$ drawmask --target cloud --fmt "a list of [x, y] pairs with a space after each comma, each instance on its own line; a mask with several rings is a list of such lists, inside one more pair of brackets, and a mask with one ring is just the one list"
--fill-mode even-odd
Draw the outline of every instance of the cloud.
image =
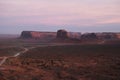
[[[3, 26], [12, 26], [25, 25], [29, 25], [33, 26], [38, 25], [46, 25], [52, 27], [50, 26], [76, 26], [76, 28], [84, 27], [88, 26], [92, 28], [94, 28], [99, 25], [108, 24], [116, 24], [120, 23], [120, 8], [119, 10], [120, 4], [120, 0], [0, 0], [0, 27]], [[54, 27], [51, 29], [56, 28]]]

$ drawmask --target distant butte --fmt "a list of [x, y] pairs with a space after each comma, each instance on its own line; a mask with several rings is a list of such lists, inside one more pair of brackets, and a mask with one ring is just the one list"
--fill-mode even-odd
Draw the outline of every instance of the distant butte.
[[47, 32], [33, 31], [23, 31], [21, 34], [20, 38], [25, 39], [71, 39], [86, 40], [102, 40], [100, 39], [105, 40], [109, 40], [120, 39], [120, 33], [107, 32], [99, 33], [87, 33], [81, 34], [81, 32], [69, 32], [65, 30], [61, 29], [56, 32]]
[[56, 36], [56, 32], [45, 32], [31, 31], [23, 31], [21, 34], [20, 38], [27, 39], [35, 39], [48, 38], [55, 38]]

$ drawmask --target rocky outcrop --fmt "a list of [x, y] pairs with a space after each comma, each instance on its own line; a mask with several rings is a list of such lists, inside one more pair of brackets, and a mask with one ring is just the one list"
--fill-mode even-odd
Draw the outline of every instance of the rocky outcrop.
[[120, 33], [112, 33], [108, 32], [98, 33], [86, 33], [82, 34], [79, 32], [69, 32], [65, 30], [61, 29], [61, 30], [56, 31], [58, 32], [45, 32], [31, 31], [23, 31], [21, 34], [20, 38], [25, 39], [42, 39], [46, 40], [49, 39], [47, 40], [51, 39], [55, 39], [55, 38], [59, 40], [61, 39], [62, 40], [69, 40], [67, 39], [72, 40], [111, 40], [120, 39]]
[[84, 40], [113, 40], [120, 39], [120, 34], [118, 33], [104, 32], [102, 33], [85, 33], [81, 35], [81, 39]]
[[57, 31], [57, 36], [56, 37], [60, 39], [80, 39], [81, 35], [81, 33], [79, 32], [68, 32], [65, 30], [61, 30], [63, 29]]
[[45, 32], [31, 31], [23, 31], [21, 34], [20, 38], [25, 39], [48, 39], [52, 38], [63, 39], [80, 39], [81, 33], [79, 32], [68, 32], [65, 30], [61, 30], [63, 29], [59, 30], [56, 32]]
[[80, 39], [81, 37], [81, 33], [79, 32], [69, 32], [68, 35], [69, 38], [74, 39]]
[[112, 40], [120, 38], [118, 37], [120, 36], [116, 34], [118, 33], [113, 33], [105, 32], [103, 33], [96, 33], [96, 34], [98, 38], [98, 39], [107, 40]]
[[20, 37], [23, 38], [32, 38], [31, 31], [24, 31], [22, 32]]
[[49, 38], [55, 38], [56, 37], [56, 33], [54, 32], [44, 32], [30, 31], [23, 31], [21, 34], [20, 38], [27, 39], [36, 39]]
[[85, 33], [87, 34], [82, 34], [81, 37], [82, 40], [94, 40], [98, 39], [98, 38], [95, 33]]
[[57, 36], [55, 37], [62, 39], [67, 39], [68, 37], [68, 32], [65, 30], [58, 30], [57, 32]]
[[120, 39], [120, 33], [116, 33], [117, 38]]

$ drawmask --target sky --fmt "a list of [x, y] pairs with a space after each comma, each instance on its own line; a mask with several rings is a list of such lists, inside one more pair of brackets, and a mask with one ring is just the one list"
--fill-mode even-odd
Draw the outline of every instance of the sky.
[[56, 31], [59, 29], [65, 29], [69, 31], [80, 32], [120, 32], [120, 0], [0, 0], [0, 34], [20, 34], [23, 30], [32, 31]]

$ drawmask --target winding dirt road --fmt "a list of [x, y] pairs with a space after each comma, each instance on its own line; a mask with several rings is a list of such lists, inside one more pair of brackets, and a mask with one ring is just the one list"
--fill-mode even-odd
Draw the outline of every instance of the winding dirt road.
[[14, 57], [16, 57], [20, 55], [22, 53], [24, 53], [28, 51], [29, 49], [28, 48], [24, 48], [24, 51], [19, 52], [14, 55]]
[[0, 63], [0, 66], [2, 66], [2, 64], [6, 61], [8, 57], [4, 57]]
[[30, 50], [31, 49], [35, 48], [36, 47], [32, 47], [30, 48], [24, 48], [24, 50], [20, 52], [19, 52], [12, 56], [4, 57], [3, 58], [0, 62], [0, 66], [2, 66], [6, 61], [9, 57], [16, 57], [20, 55], [22, 53], [24, 53]]

